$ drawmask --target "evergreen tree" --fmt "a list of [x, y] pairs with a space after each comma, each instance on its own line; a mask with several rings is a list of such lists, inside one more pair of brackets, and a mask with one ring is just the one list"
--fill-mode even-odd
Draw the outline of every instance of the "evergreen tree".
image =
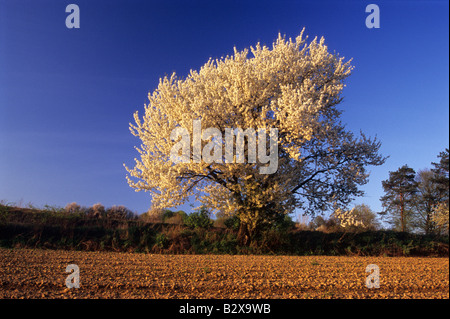
[[415, 170], [405, 165], [393, 172], [389, 172], [389, 179], [381, 182], [386, 194], [380, 199], [385, 210], [379, 214], [385, 217], [390, 217], [389, 223], [393, 225], [395, 229], [402, 231], [408, 231], [411, 225], [412, 208], [417, 190], [417, 183], [415, 180]]
[[434, 213], [433, 220], [436, 224], [438, 232], [441, 233], [443, 232], [448, 234], [449, 230], [449, 149], [447, 148], [442, 152], [438, 156], [440, 159], [439, 163], [431, 163], [435, 168], [431, 170], [435, 173], [434, 180], [433, 180], [439, 192], [440, 198], [439, 203], [435, 205], [434, 209]]
[[441, 194], [441, 202], [448, 202], [449, 198], [449, 151], [448, 147], [445, 151], [441, 152], [438, 156], [440, 159], [439, 163], [431, 163], [435, 167], [431, 170], [435, 173], [433, 180], [437, 185], [438, 189]]

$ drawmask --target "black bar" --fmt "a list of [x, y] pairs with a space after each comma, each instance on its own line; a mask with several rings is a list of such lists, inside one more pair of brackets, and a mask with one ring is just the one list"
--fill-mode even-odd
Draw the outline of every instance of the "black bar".
[[405, 299], [394, 300], [390, 299], [357, 300], [343, 299], [323, 300], [319, 299], [307, 300], [265, 299], [149, 299], [74, 299], [70, 300], [48, 299], [7, 300], [3, 298], [0, 302], [1, 311], [12, 310], [15, 316], [22, 314], [31, 315], [51, 313], [57, 309], [62, 318], [67, 314], [74, 315], [81, 319], [93, 311], [101, 313], [103, 318], [121, 313], [135, 317], [138, 313], [148, 319], [157, 317], [162, 319], [181, 318], [231, 318], [235, 317], [258, 318], [297, 318], [314, 317], [321, 318], [331, 316], [359, 317], [369, 315], [379, 315], [380, 319], [386, 316], [393, 315], [401, 309], [402, 316], [416, 314], [418, 310], [433, 309], [434, 313], [448, 308], [449, 299], [436, 300], [430, 299], [425, 300]]

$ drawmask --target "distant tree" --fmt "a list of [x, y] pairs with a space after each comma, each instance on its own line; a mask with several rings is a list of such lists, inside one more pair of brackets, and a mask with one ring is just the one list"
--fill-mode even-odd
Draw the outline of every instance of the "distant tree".
[[64, 208], [67, 213], [71, 213], [72, 214], [77, 213], [81, 211], [81, 206], [76, 203], [77, 202], [71, 202], [73, 203], [68, 203]]
[[162, 221], [163, 209], [159, 209], [151, 208], [146, 212], [142, 213], [138, 218], [143, 221], [145, 222], [152, 223], [161, 223]]
[[175, 212], [170, 210], [165, 209], [163, 215], [163, 221], [164, 223], [173, 224], [180, 224], [178, 225], [184, 224], [186, 217], [187, 219], [187, 215], [184, 211], [180, 210]]
[[327, 232], [333, 232], [339, 230], [339, 221], [333, 216], [329, 216], [331, 217], [327, 219], [322, 216], [323, 215], [318, 215], [311, 221], [309, 225], [310, 229], [318, 231]]
[[447, 148], [437, 156], [441, 160], [437, 163], [431, 163], [435, 167], [431, 170], [435, 173], [434, 181], [437, 186], [438, 190], [440, 194], [440, 199], [439, 203], [434, 208], [435, 215], [433, 219], [439, 232], [449, 233], [449, 169], [449, 149]]
[[382, 181], [383, 188], [386, 194], [380, 198], [384, 209], [384, 210], [379, 214], [385, 218], [389, 218], [388, 222], [392, 225], [394, 229], [402, 231], [409, 231], [412, 225], [412, 221], [414, 197], [417, 191], [417, 183], [415, 180], [415, 170], [405, 165], [393, 172], [389, 172], [389, 179]]
[[93, 218], [102, 218], [105, 216], [106, 210], [105, 212], [105, 208], [101, 203], [97, 203], [90, 207], [87, 212], [87, 216]]
[[120, 205], [121, 206], [113, 206], [107, 209], [106, 210], [105, 214], [106, 218], [121, 220], [129, 220], [134, 219], [136, 218], [136, 214], [124, 206]]
[[295, 227], [295, 223], [290, 215], [283, 215], [278, 218], [272, 226], [273, 229], [280, 231], [285, 232]]
[[139, 219], [145, 222], [152, 223], [163, 223], [164, 221], [164, 215], [167, 214], [168, 209], [163, 208], [159, 208], [151, 207], [148, 211], [144, 213], [139, 216]]
[[434, 213], [432, 219], [433, 221], [436, 225], [437, 230], [439, 234], [449, 234], [449, 207], [448, 203], [441, 203], [434, 207]]
[[417, 183], [417, 192], [414, 198], [415, 213], [414, 220], [415, 227], [426, 234], [430, 234], [434, 232], [436, 228], [435, 222], [433, 221], [433, 217], [435, 206], [441, 202], [442, 196], [442, 192], [438, 183], [436, 183], [436, 173], [431, 170], [427, 169], [418, 171], [415, 179]]
[[375, 230], [379, 228], [379, 224], [377, 220], [376, 215], [370, 208], [368, 205], [360, 204], [349, 210], [345, 210], [338, 208], [332, 213], [328, 219], [318, 215], [309, 225], [309, 228], [325, 232], [353, 232], [360, 231]]
[[176, 218], [180, 221], [178, 222], [177, 223], [183, 224], [186, 219], [188, 215], [185, 211], [181, 210], [180, 210], [175, 213], [175, 217], [173, 218]]
[[439, 191], [442, 193], [442, 201], [444, 202], [449, 200], [449, 149], [447, 148], [437, 156], [441, 160], [437, 163], [431, 163], [435, 167], [431, 170], [435, 173], [434, 177], [434, 181], [438, 186]]
[[318, 215], [314, 217], [309, 224], [309, 228], [313, 229], [311, 230], [316, 230], [323, 225], [325, 225], [326, 221], [324, 217], [322, 215]]
[[347, 230], [354, 231], [361, 229], [365, 229], [365, 226], [361, 219], [355, 214], [355, 210], [354, 208], [350, 210], [343, 210], [339, 208], [333, 212], [332, 217], [334, 219], [337, 221], [337, 226], [338, 226], [344, 230], [349, 231]]
[[310, 217], [307, 215], [301, 214], [297, 214], [297, 218], [295, 224], [295, 228], [298, 230], [308, 230], [310, 229], [309, 224]]
[[163, 209], [162, 214], [162, 222], [167, 223], [167, 221], [173, 217], [174, 217], [175, 213], [175, 212], [169, 209]]
[[355, 219], [361, 221], [364, 226], [365, 230], [376, 230], [380, 228], [380, 224], [377, 218], [377, 215], [368, 205], [364, 204], [357, 204], [353, 209], [353, 214], [355, 215]]

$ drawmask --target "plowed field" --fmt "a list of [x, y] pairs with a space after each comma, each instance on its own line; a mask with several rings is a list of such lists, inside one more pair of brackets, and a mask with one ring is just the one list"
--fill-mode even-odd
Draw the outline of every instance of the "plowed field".
[[[64, 251], [58, 250], [0, 249], [0, 298], [262, 298], [273, 299], [284, 298], [449, 298], [449, 260], [445, 258], [345, 257], [311, 256], [239, 256], [217, 255], [157, 255], [130, 253]], [[80, 270], [80, 288], [67, 288], [65, 282], [68, 275], [65, 271], [68, 264], [77, 264]], [[369, 263], [379, 266], [379, 278], [380, 288], [366, 288], [366, 267]]]

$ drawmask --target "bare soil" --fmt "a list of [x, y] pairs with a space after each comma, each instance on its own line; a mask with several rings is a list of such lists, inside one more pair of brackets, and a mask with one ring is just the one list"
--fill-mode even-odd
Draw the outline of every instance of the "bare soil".
[[[341, 257], [319, 256], [245, 256], [215, 255], [168, 255], [129, 253], [67, 251], [59, 250], [6, 249], [0, 247], [0, 298], [187, 298], [192, 299], [201, 298], [255, 298], [274, 299], [303, 298], [449, 298], [449, 258], [390, 257]], [[67, 288], [65, 282], [68, 275], [65, 271], [68, 264], [77, 264], [80, 270], [80, 288]], [[366, 266], [370, 264], [376, 264], [380, 271], [380, 288], [366, 288]]]

